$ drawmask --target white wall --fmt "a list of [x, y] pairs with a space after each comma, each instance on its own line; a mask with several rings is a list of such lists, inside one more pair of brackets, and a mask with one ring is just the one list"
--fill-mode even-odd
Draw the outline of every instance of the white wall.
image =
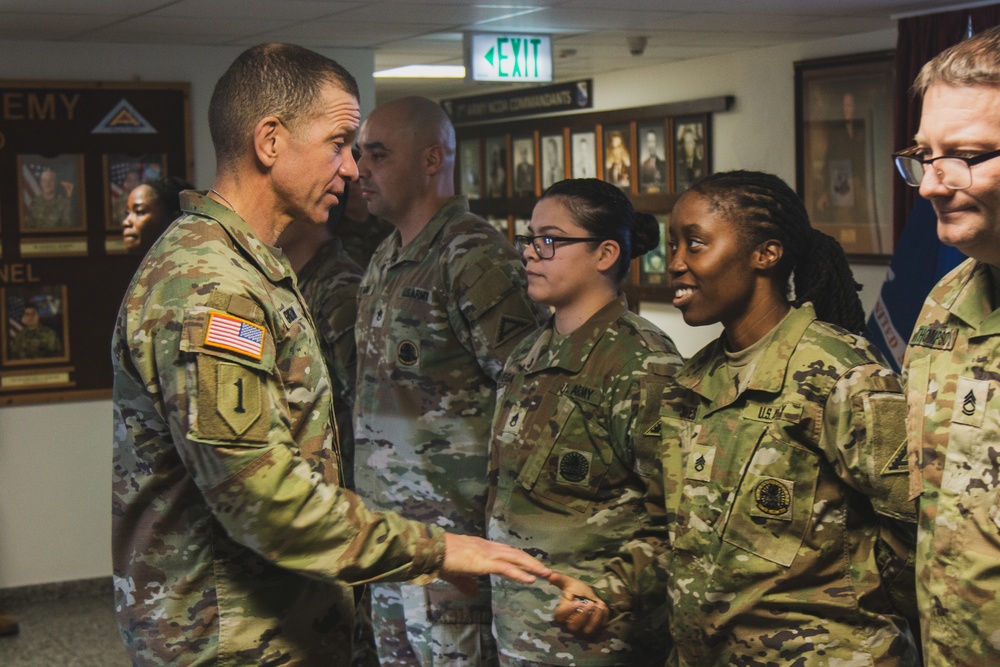
[[[110, 575], [111, 402], [106, 400], [73, 403], [0, 408], [0, 588]], [[195, 165], [194, 184], [203, 189], [210, 185], [216, 167], [206, 120], [209, 101], [215, 82], [244, 47], [174, 47], [158, 45], [118, 45], [0, 41], [0, 79], [12, 80], [149, 81], [186, 81], [191, 83], [191, 111]], [[342, 64], [358, 78], [363, 114], [374, 108], [374, 51], [345, 49], [320, 51]], [[93, 353], [110, 355], [110, 347]]]
[[[110, 498], [111, 408], [109, 400], [0, 409], [0, 588], [108, 575], [110, 571]], [[720, 95], [735, 95], [735, 109], [715, 116], [713, 165], [717, 170], [737, 168], [766, 169], [794, 183], [793, 62], [801, 59], [893, 48], [894, 30], [846, 38], [805, 43], [595, 77], [596, 109], [623, 108]], [[215, 167], [205, 120], [210, 93], [216, 79], [241, 49], [233, 47], [204, 47], [128, 46], [0, 41], [0, 78], [17, 79], [191, 81], [197, 187], [209, 185]], [[669, 332], [688, 356], [719, 332], [688, 329], [672, 306], [644, 303], [641, 311]], [[363, 113], [372, 110], [374, 55], [368, 51], [328, 52], [360, 78]], [[862, 298], [867, 309], [872, 307], [885, 267], [855, 267], [858, 280], [867, 286]]]

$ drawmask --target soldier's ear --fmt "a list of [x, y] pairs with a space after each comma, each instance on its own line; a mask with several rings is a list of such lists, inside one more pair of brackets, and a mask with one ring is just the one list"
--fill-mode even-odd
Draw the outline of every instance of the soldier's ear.
[[439, 173], [442, 169], [444, 165], [446, 153], [444, 147], [438, 144], [433, 144], [425, 149], [424, 154], [424, 165], [428, 175], [433, 175]]
[[766, 271], [775, 267], [780, 261], [783, 255], [783, 246], [781, 242], [775, 239], [771, 239], [761, 243], [754, 249], [751, 260], [755, 268]]
[[283, 138], [281, 133], [287, 134], [288, 131], [276, 116], [268, 116], [259, 120], [255, 127], [252, 138], [255, 155], [262, 165], [268, 168], [272, 167], [276, 158], [280, 151]]

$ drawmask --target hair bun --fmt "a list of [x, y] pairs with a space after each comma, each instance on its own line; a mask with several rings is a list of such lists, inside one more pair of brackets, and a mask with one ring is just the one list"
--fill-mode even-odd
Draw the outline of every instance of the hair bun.
[[645, 213], [636, 212], [636, 224], [633, 236], [633, 257], [638, 257], [647, 253], [660, 245], [660, 225], [655, 216]]

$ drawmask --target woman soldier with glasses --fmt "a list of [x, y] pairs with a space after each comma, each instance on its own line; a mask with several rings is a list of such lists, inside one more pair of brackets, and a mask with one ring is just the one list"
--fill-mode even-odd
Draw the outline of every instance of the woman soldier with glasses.
[[[596, 178], [559, 181], [545, 191], [533, 210], [528, 236], [514, 237], [526, 264], [529, 297], [552, 308], [553, 316], [537, 336], [528, 338], [512, 353], [500, 378], [491, 452], [488, 538], [523, 548], [563, 574], [552, 577], [569, 602], [576, 593], [585, 593], [579, 620], [606, 629], [581, 640], [554, 625], [552, 614], [559, 600], [542, 585], [520, 586], [493, 579], [494, 628], [502, 665], [662, 665], [666, 654], [665, 589], [651, 574], [650, 560], [663, 549], [667, 527], [658, 493], [660, 487], [660, 396], [681, 360], [671, 340], [651, 323], [630, 312], [619, 290], [633, 259], [658, 246], [660, 229], [654, 217], [636, 213], [627, 197], [617, 188]], [[612, 559], [629, 563], [646, 578], [623, 578], [605, 569]]]

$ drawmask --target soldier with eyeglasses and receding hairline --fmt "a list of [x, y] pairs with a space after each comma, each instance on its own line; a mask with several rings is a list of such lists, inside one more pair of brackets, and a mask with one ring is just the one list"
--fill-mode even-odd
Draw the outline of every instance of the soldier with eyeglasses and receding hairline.
[[894, 156], [902, 177], [932, 204], [937, 214], [937, 232], [941, 241], [962, 251], [970, 258], [943, 278], [929, 294], [909, 341], [903, 368], [907, 389], [911, 498], [919, 498], [919, 530], [916, 556], [918, 605], [920, 610], [924, 663], [927, 667], [1000, 664], [1000, 479], [1000, 310], [1000, 159], [1000, 99], [1000, 28], [992, 28], [945, 51], [924, 66], [913, 87], [923, 96], [922, 115], [915, 146]]

